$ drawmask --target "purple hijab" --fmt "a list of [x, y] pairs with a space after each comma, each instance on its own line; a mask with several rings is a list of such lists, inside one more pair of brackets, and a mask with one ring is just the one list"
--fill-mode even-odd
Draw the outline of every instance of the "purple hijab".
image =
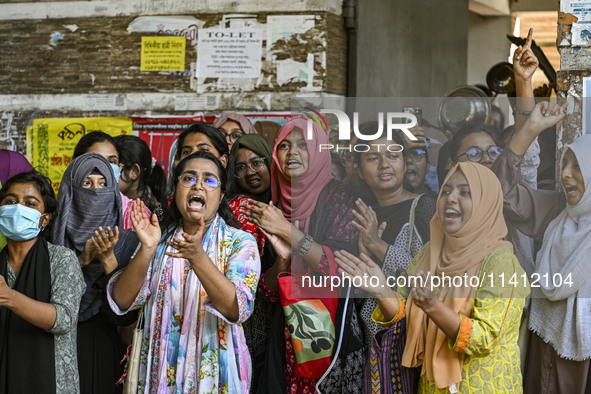
[[0, 149], [0, 184], [5, 184], [8, 179], [17, 174], [34, 170], [33, 166], [29, 163], [25, 156], [15, 151]]

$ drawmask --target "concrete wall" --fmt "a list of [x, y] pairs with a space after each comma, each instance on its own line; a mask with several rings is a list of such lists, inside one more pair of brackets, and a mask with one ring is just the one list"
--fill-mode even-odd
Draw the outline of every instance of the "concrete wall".
[[467, 79], [467, 84], [482, 84], [486, 85], [486, 74], [493, 65], [500, 62], [507, 61], [510, 48], [510, 43], [506, 36], [511, 33], [512, 22], [510, 16], [484, 17], [471, 12], [469, 15], [468, 46]]
[[[0, 3], [0, 87], [0, 144], [9, 132], [16, 136], [18, 150], [24, 151], [25, 129], [36, 117], [82, 117], [105, 116], [125, 117], [144, 114], [189, 115], [200, 111], [211, 114], [229, 111], [290, 111], [293, 97], [299, 95], [338, 97], [346, 95], [347, 40], [343, 21], [341, 0], [254, 0], [238, 4], [233, 0], [141, 0], [41, 1], [25, 2], [18, 0]], [[220, 27], [222, 18], [238, 13], [251, 17], [252, 26], [263, 31], [261, 70], [258, 78], [202, 78], [196, 75], [197, 33], [198, 29]], [[151, 16], [163, 26], [166, 17], [191, 18], [196, 22], [192, 27], [174, 31], [174, 35], [186, 36], [185, 70], [177, 72], [140, 71], [141, 37], [169, 35], [167, 27], [151, 30], [131, 29], [137, 17]], [[274, 17], [289, 17], [303, 15], [308, 20], [301, 30], [280, 39], [275, 37], [272, 44], [267, 48], [267, 38], [280, 27]], [[110, 100], [116, 97], [112, 106], [100, 109], [87, 105], [90, 100]]]
[[538, 11], [556, 11], [558, 8], [558, 0], [511, 0], [510, 4], [512, 12]]
[[441, 96], [456, 86], [466, 83], [468, 52], [468, 0], [463, 0], [422, 2], [398, 0], [359, 0], [358, 14], [356, 77], [356, 96], [391, 97]]

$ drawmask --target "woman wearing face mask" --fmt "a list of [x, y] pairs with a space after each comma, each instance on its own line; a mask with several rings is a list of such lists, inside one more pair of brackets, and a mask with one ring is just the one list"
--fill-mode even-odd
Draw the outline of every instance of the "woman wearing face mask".
[[[3, 184], [10, 178], [15, 175], [20, 173], [35, 170], [24, 156], [18, 152], [2, 149], [0, 149], [0, 190]], [[6, 239], [0, 232], [0, 251], [6, 244]]]
[[553, 125], [564, 117], [564, 106], [542, 102], [535, 106], [529, 118], [503, 152], [493, 167], [503, 186], [506, 218], [520, 230], [536, 239], [543, 239], [541, 248], [537, 255], [532, 281], [533, 288], [529, 318], [530, 339], [528, 359], [524, 381], [525, 391], [529, 393], [588, 393], [591, 386], [589, 375], [591, 361], [591, 336], [588, 331], [591, 290], [589, 267], [590, 240], [588, 231], [591, 214], [591, 165], [588, 158], [591, 147], [591, 137], [585, 135], [566, 145], [560, 162], [562, 191], [534, 190], [519, 184], [519, 167], [528, 146], [544, 129]]
[[251, 235], [226, 224], [235, 222], [224, 198], [228, 192], [227, 175], [221, 162], [210, 153], [197, 152], [182, 160], [175, 170], [175, 199], [165, 223], [165, 232], [162, 237], [155, 215], [150, 221], [141, 208], [141, 201], [134, 206], [134, 225], [141, 240], [141, 247], [127, 268], [112, 278], [109, 284], [108, 295], [111, 308], [118, 314], [145, 305], [145, 322], [139, 377], [141, 392], [209, 392], [248, 393], [251, 373], [250, 357], [245, 342], [242, 323], [251, 315], [260, 271], [260, 263], [256, 243]]
[[[507, 231], [503, 217], [503, 202], [500, 184], [492, 172], [481, 165], [470, 163], [459, 163], [451, 169], [442, 186], [437, 203], [437, 211], [430, 224], [431, 241], [422, 248], [409, 267], [405, 283], [398, 280], [398, 293], [388, 286], [386, 279], [379, 266], [366, 256], [356, 257], [345, 252], [337, 254], [337, 263], [347, 275], [368, 275], [380, 278], [380, 285], [365, 289], [376, 297], [378, 305], [372, 316], [373, 320], [383, 327], [389, 327], [405, 316], [407, 320], [407, 338], [401, 362], [404, 367], [420, 368], [419, 393], [473, 392], [477, 390], [488, 393], [505, 392], [521, 392], [521, 375], [517, 342], [522, 311], [529, 288], [524, 273], [513, 253], [511, 244], [503, 240]], [[511, 278], [513, 274], [520, 280], [500, 282], [501, 278]], [[444, 278], [443, 274], [452, 279], [437, 282], [430, 278]]]
[[73, 159], [87, 153], [95, 153], [100, 155], [106, 159], [112, 168], [116, 181], [119, 182], [120, 174], [119, 151], [118, 151], [113, 137], [108, 134], [101, 131], [93, 131], [83, 136], [76, 145], [73, 155]]
[[8, 245], [0, 252], [0, 393], [38, 393], [42, 392], [79, 393], [79, 385], [76, 346], [76, 327], [80, 299], [84, 291], [84, 282], [75, 254], [69, 249], [49, 243], [39, 234], [48, 226], [57, 207], [54, 193], [48, 179], [33, 171], [16, 175], [3, 183], [3, 187], [0, 191], [0, 230], [7, 238]]
[[132, 324], [134, 317], [118, 318], [112, 314], [104, 297], [106, 283], [115, 272], [128, 264], [138, 244], [139, 240], [133, 231], [122, 229], [121, 197], [111, 166], [100, 154], [90, 153], [79, 156], [70, 163], [63, 176], [58, 195], [59, 213], [54, 226], [53, 242], [74, 250], [77, 255], [84, 277], [86, 288], [80, 305], [78, 335], [78, 355], [81, 393], [99, 393], [120, 392], [115, 383], [123, 372], [119, 363], [125, 352], [116, 327]]
[[[116, 183], [120, 181], [122, 164], [120, 161], [120, 154], [117, 148], [114, 138], [107, 134], [101, 131], [93, 131], [81, 138], [76, 147], [73, 156], [74, 159], [86, 153], [95, 153], [100, 155], [108, 161], [112, 169]], [[132, 229], [130, 217], [133, 201], [121, 192], [121, 201], [120, 208], [123, 215], [122, 229]], [[151, 215], [150, 209], [146, 206], [147, 214]]]
[[[308, 116], [297, 115], [281, 127], [273, 153], [272, 176], [272, 203], [266, 204], [252, 199], [242, 207], [241, 212], [264, 230], [278, 254], [276, 261], [263, 275], [264, 295], [268, 300], [279, 304], [277, 276], [282, 271], [290, 271], [296, 275], [301, 275], [309, 269], [312, 275], [330, 276], [336, 269], [332, 250], [348, 249], [356, 252], [357, 232], [352, 224], [353, 217], [351, 213], [354, 201], [344, 185], [332, 179], [330, 153], [325, 150], [320, 151], [318, 147], [328, 143], [328, 136], [317, 123], [312, 123], [312, 139], [304, 139], [304, 132], [308, 127]], [[355, 307], [347, 298], [340, 299], [335, 321], [335, 338], [333, 352], [340, 346], [341, 352], [332, 356], [337, 358], [322, 379], [307, 379], [296, 374], [298, 367], [289, 328], [280, 304], [276, 309], [268, 340], [267, 359], [259, 392], [279, 392], [302, 393], [313, 392], [316, 388], [323, 393], [361, 392], [362, 388], [364, 345], [361, 328]], [[291, 245], [294, 245], [295, 259], [291, 259]], [[282, 255], [279, 251], [287, 248], [287, 254]]]

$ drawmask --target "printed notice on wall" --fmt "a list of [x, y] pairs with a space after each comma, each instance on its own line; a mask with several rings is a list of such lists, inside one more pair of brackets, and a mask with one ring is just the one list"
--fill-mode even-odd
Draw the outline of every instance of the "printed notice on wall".
[[197, 51], [197, 78], [258, 78], [261, 72], [261, 63], [263, 34], [261, 29], [203, 29], [199, 31]]
[[141, 57], [141, 71], [185, 71], [185, 66], [186, 38], [175, 36], [142, 36]]

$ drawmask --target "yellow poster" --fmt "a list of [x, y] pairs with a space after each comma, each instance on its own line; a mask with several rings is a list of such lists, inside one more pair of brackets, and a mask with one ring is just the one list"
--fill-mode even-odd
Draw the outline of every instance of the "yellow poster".
[[71, 161], [75, 147], [80, 139], [89, 132], [100, 130], [112, 136], [124, 134], [132, 134], [132, 120], [128, 118], [107, 118], [98, 117], [94, 118], [45, 118], [35, 119], [31, 130], [27, 132], [27, 158], [39, 172], [47, 176], [51, 179], [54, 190], [57, 193], [61, 179], [66, 168]]
[[143, 36], [141, 44], [141, 71], [185, 71], [185, 58], [186, 38], [183, 36]]

